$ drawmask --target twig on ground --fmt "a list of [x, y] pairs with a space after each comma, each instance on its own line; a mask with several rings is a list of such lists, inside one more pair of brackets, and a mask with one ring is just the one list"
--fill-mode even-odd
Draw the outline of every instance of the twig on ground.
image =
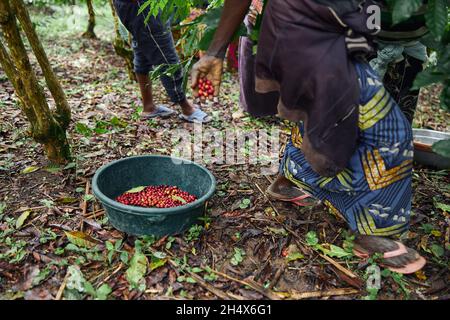
[[57, 294], [55, 298], [55, 300], [61, 300], [64, 290], [66, 286], [69, 275], [69, 273], [70, 272], [66, 271], [66, 274], [62, 283], [59, 289], [58, 290]]
[[[90, 186], [90, 181], [86, 179], [85, 194], [81, 207], [82, 211], [82, 217], [85, 217], [86, 215], [88, 202], [87, 195], [89, 194]], [[81, 219], [80, 224], [80, 231], [83, 231], [83, 227], [84, 223], [83, 219]]]

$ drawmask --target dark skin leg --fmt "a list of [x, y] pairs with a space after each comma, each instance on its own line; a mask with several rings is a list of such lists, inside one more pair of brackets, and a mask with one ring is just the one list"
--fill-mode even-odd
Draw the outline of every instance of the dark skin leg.
[[[155, 112], [156, 108], [153, 101], [152, 87], [152, 83], [148, 75], [144, 74], [140, 74], [136, 73], [136, 75], [140, 89], [143, 105], [143, 114], [149, 114]], [[194, 105], [186, 99], [178, 103], [182, 110], [183, 114], [188, 116], [192, 114], [195, 110]]]
[[152, 113], [154, 112], [156, 108], [153, 102], [152, 87], [152, 83], [148, 75], [146, 74], [140, 74], [136, 73], [136, 75], [139, 85], [140, 88], [143, 105], [143, 112], [146, 113]]

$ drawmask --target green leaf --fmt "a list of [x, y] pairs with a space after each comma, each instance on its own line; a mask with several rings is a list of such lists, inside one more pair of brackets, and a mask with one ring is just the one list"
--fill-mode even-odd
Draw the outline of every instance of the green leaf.
[[305, 258], [304, 257], [301, 253], [297, 252], [292, 252], [294, 253], [290, 253], [286, 258], [287, 262], [290, 262], [295, 261], [301, 259]]
[[208, 28], [204, 33], [198, 45], [198, 48], [201, 50], [206, 51], [209, 47], [217, 30], [217, 28]]
[[[448, 80], [444, 82], [444, 86], [440, 97], [440, 105], [442, 109], [448, 112], [450, 112], [450, 80]], [[450, 58], [449, 61], [450, 63]]]
[[140, 283], [147, 271], [147, 267], [148, 263], [147, 257], [139, 250], [136, 250], [130, 262], [130, 266], [127, 270], [126, 273], [126, 277], [128, 281], [133, 288], [139, 288]]
[[150, 271], [152, 271], [158, 268], [163, 266], [167, 263], [167, 259], [152, 258], [150, 264]]
[[3, 214], [3, 213], [6, 208], [6, 203], [0, 202], [0, 215]]
[[124, 251], [125, 252], [121, 252], [120, 256], [120, 260], [125, 264], [127, 264], [129, 259], [128, 252]]
[[198, 267], [193, 267], [191, 271], [194, 273], [198, 273], [203, 271], [204, 270]]
[[38, 168], [40, 167], [34, 166], [31, 166], [27, 167], [21, 171], [22, 174], [26, 174], [34, 172], [40, 169]]
[[432, 150], [436, 153], [444, 157], [449, 158], [450, 158], [450, 139], [448, 140], [444, 140], [437, 142], [432, 146]]
[[115, 252], [113, 251], [108, 251], [107, 257], [109, 265], [110, 264], [112, 264], [113, 257]]
[[196, 280], [191, 277], [186, 277], [185, 281], [188, 283], [192, 283], [192, 284], [196, 283]]
[[352, 256], [352, 253], [346, 251], [342, 248], [331, 244], [329, 247], [331, 248], [329, 249], [327, 249], [321, 245], [319, 248], [324, 254], [329, 256], [332, 257], [336, 257], [341, 258], [345, 257]]
[[429, 224], [422, 224], [421, 227], [424, 231], [426, 234], [430, 234], [433, 229], [434, 229], [433, 225]]
[[54, 174], [55, 173], [59, 172], [61, 169], [61, 167], [57, 165], [52, 164], [52, 165], [47, 166], [45, 169], [46, 171]]
[[78, 266], [74, 265], [72, 265], [68, 267], [67, 271], [69, 275], [67, 279], [66, 288], [75, 290], [79, 292], [85, 292], [85, 284], [86, 280], [85, 280], [81, 271]]
[[183, 203], [184, 204], [188, 203], [187, 202], [184, 198], [181, 197], [176, 195], [172, 195], [172, 199], [175, 200], [177, 200]]
[[27, 210], [23, 212], [16, 221], [16, 229], [20, 229], [23, 225], [25, 221], [29, 216], [31, 214], [31, 210]]
[[90, 194], [87, 194], [83, 196], [83, 200], [87, 202], [90, 201], [92, 201], [94, 199], [94, 195]]
[[93, 130], [86, 125], [86, 124], [78, 122], [75, 126], [75, 131], [80, 134], [81, 134], [86, 137], [88, 137], [92, 136]]
[[168, 255], [163, 252], [158, 251], [154, 253], [153, 254], [154, 257], [159, 259], [163, 259], [167, 257], [167, 256]]
[[145, 186], [138, 186], [140, 187], [136, 187], [129, 190], [124, 193], [137, 193], [143, 191], [145, 188]]
[[278, 228], [268, 227], [268, 230], [273, 233], [277, 235], [286, 236], [288, 235], [288, 232], [283, 228]]
[[448, 24], [448, 11], [447, 0], [429, 0], [427, 6], [427, 10], [425, 14], [426, 20], [426, 24], [432, 35], [439, 41], [442, 37]]
[[74, 203], [78, 201], [78, 199], [73, 197], [62, 197], [56, 200], [57, 203], [67, 204], [70, 203]]
[[420, 8], [422, 4], [422, 0], [395, 0], [395, 2], [393, 8], [392, 16], [393, 22], [394, 25], [399, 23], [409, 18]]
[[46, 279], [51, 272], [51, 269], [48, 267], [44, 268], [46, 269], [40, 271], [38, 275], [32, 280], [32, 285], [35, 286], [39, 285], [42, 281]]
[[43, 199], [39, 201], [41, 202], [39, 203], [41, 203], [48, 208], [52, 208], [54, 204], [55, 203], [51, 200]]
[[112, 291], [111, 287], [107, 284], [102, 284], [104, 285], [100, 286], [96, 292], [96, 299], [101, 300], [106, 300], [109, 295]]
[[122, 240], [117, 240], [114, 244], [114, 248], [115, 250], [119, 250], [121, 248], [122, 244]]
[[94, 298], [96, 297], [97, 293], [94, 287], [89, 281], [85, 280], [84, 281], [84, 292], [85, 292]]
[[64, 231], [67, 237], [70, 242], [71, 243], [79, 247], [88, 248], [92, 248], [99, 244], [99, 241], [84, 233], [79, 231], [73, 231], [67, 232], [69, 231]]
[[110, 241], [106, 241], [105, 244], [106, 248], [110, 251], [113, 251], [114, 250], [114, 246]]
[[64, 170], [66, 170], [76, 167], [76, 163], [74, 162], [72, 162], [68, 164], [64, 167]]
[[450, 213], [450, 205], [442, 203], [437, 202], [435, 205], [435, 206], [437, 209], [441, 209], [442, 211]]
[[443, 73], [437, 72], [432, 68], [428, 68], [423, 71], [417, 75], [416, 80], [415, 78], [412, 90], [417, 90], [423, 87], [425, 87], [435, 83], [440, 82], [446, 79], [447, 75]]
[[122, 120], [115, 116], [110, 119], [111, 126], [112, 124], [115, 127], [119, 127], [124, 128], [129, 124], [126, 121]]
[[443, 247], [436, 244], [434, 244], [431, 246], [431, 250], [434, 255], [438, 258], [442, 257], [444, 254], [444, 249]]
[[308, 245], [313, 246], [317, 245], [319, 241], [317, 237], [317, 235], [315, 231], [311, 231], [306, 234], [306, 241]]
[[239, 265], [243, 260], [243, 258], [245, 255], [245, 253], [243, 249], [238, 248], [234, 248], [234, 254], [231, 260], [231, 264], [235, 266]]

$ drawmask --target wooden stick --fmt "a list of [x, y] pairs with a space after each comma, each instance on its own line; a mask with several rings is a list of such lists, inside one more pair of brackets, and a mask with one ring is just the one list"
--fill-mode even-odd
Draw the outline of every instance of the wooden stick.
[[58, 290], [57, 294], [55, 298], [55, 300], [61, 300], [64, 290], [66, 286], [69, 275], [68, 269], [67, 271], [66, 269], [66, 274], [62, 283], [59, 289]]
[[317, 250], [313, 248], [308, 246], [295, 232], [277, 219], [275, 217], [275, 220], [279, 223], [289, 232], [296, 238], [298, 242], [300, 242], [303, 246], [308, 247], [313, 250], [317, 252], [319, 256], [320, 256], [329, 262], [335, 267], [339, 270], [344, 273], [348, 276], [352, 278], [358, 278], [358, 276], [348, 269], [344, 267], [340, 264], [331, 258], [327, 256], [322, 254]]
[[202, 278], [198, 275], [192, 272], [189, 272], [188, 270], [189, 275], [195, 280], [197, 281], [197, 283], [218, 297], [224, 300], [230, 300], [230, 296], [226, 293], [216, 288], [208, 283]]
[[254, 281], [252, 280], [248, 280], [246, 281], [238, 279], [221, 272], [211, 269], [212, 272], [223, 277], [228, 279], [239, 283], [249, 287], [260, 293], [268, 298], [272, 300], [279, 300], [284, 297], [282, 296], [284, 295], [280, 295], [277, 293], [266, 289]]
[[276, 272], [274, 276], [274, 277], [270, 283], [270, 286], [269, 284], [268, 289], [272, 290], [273, 288], [278, 282], [280, 278], [284, 271], [284, 267], [280, 267]]
[[119, 272], [122, 268], [123, 267], [123, 263], [121, 262], [119, 265], [119, 267], [111, 273], [111, 274], [101, 281], [99, 282], [101, 283], [97, 284], [97, 287], [99, 287], [107, 281], [113, 276]]
[[331, 258], [325, 255], [319, 253], [319, 254], [321, 257], [329, 262], [339, 270], [344, 273], [348, 276], [352, 278], [358, 278], [358, 276], [348, 269], [344, 267], [340, 264]]
[[[200, 285], [218, 297], [224, 300], [230, 300], [231, 297], [226, 293], [217, 288], [216, 288], [208, 283], [202, 278], [195, 273], [188, 271], [186, 271], [190, 276], [192, 278]], [[168, 258], [167, 260], [173, 267], [178, 268], [178, 264], [174, 261], [172, 259]], [[157, 251], [149, 247], [149, 249], [153, 254]], [[169, 252], [169, 254], [173, 255]]]
[[95, 211], [88, 214], [87, 214], [85, 218], [88, 219], [92, 219], [92, 218], [96, 219], [105, 214], [105, 211], [102, 209]]
[[266, 199], [270, 204], [272, 208], [277, 214], [278, 215], [280, 215], [278, 211], [275, 207], [272, 202], [262, 190], [256, 182], [255, 181], [255, 185], [261, 193]]
[[351, 295], [360, 293], [360, 291], [356, 289], [352, 288], [342, 288], [338, 289], [335, 289], [324, 291], [299, 292], [294, 292], [290, 293], [290, 298], [296, 300], [312, 298], [328, 297], [333, 296]]
[[[84, 200], [81, 207], [82, 209], [82, 216], [85, 217], [86, 215], [88, 202], [86, 198], [86, 197], [89, 193], [90, 187], [90, 182], [88, 179], [86, 182], [85, 191], [85, 195]], [[83, 231], [84, 222], [82, 218], [81, 220], [80, 225], [80, 231]]]

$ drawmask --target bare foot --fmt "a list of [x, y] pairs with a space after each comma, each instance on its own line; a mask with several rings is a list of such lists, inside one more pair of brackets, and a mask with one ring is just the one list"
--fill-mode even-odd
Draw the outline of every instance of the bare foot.
[[186, 99], [179, 103], [179, 104], [182, 109], [183, 116], [184, 115], [189, 116], [193, 114], [196, 108], [195, 108], [194, 104], [189, 101]]

